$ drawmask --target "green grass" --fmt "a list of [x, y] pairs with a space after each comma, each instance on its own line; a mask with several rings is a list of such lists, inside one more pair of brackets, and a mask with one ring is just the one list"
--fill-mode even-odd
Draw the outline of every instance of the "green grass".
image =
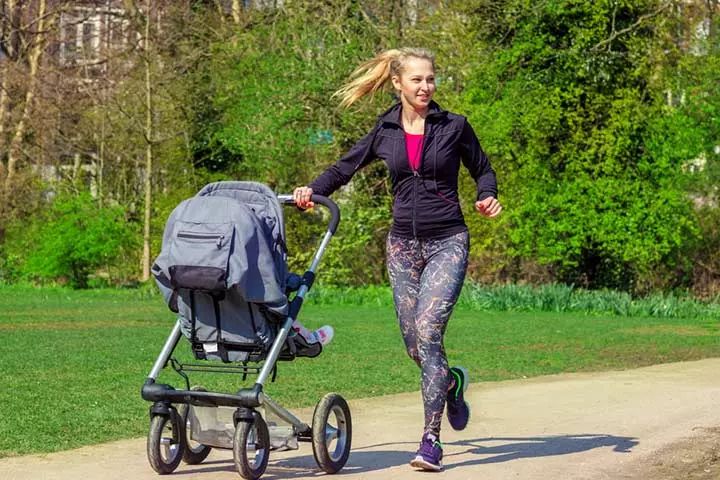
[[[143, 290], [72, 291], [68, 290], [0, 287], [0, 384], [0, 456], [56, 451], [115, 439], [142, 436], [147, 434], [149, 404], [140, 398], [140, 388], [175, 320], [160, 298]], [[446, 347], [451, 363], [465, 365], [475, 381], [499, 380], [566, 372], [629, 368], [658, 363], [720, 356], [720, 324], [715, 314], [691, 317], [671, 316], [589, 315], [575, 312], [521, 311], [487, 311], [464, 299], [457, 308], [446, 334]], [[321, 357], [279, 364], [277, 383], [267, 385], [267, 392], [287, 408], [313, 405], [326, 391], [338, 391], [348, 399], [418, 390], [419, 372], [406, 355], [390, 303], [381, 291], [368, 293], [367, 301], [327, 303], [320, 297], [304, 306], [300, 318], [311, 328], [330, 322], [336, 329], [336, 339]], [[195, 374], [193, 384], [204, 384], [213, 390], [232, 391], [243, 385], [232, 375]], [[182, 381], [173, 371], [163, 372], [160, 379], [182, 387]], [[178, 355], [188, 358], [187, 342], [183, 342]]]
[[[601, 314], [620, 316], [682, 317], [687, 318], [709, 317], [720, 318], [720, 298], [701, 300], [691, 297], [685, 292], [665, 294], [658, 293], [643, 297], [633, 297], [627, 293], [608, 290], [592, 291], [561, 284], [547, 284], [538, 287], [512, 284], [489, 285], [467, 282], [458, 301], [458, 306], [481, 310], [497, 311], [566, 312]], [[309, 300], [312, 304], [323, 305], [363, 305], [392, 306], [392, 298], [390, 286], [373, 286], [361, 288], [346, 288], [322, 286], [315, 290]]]

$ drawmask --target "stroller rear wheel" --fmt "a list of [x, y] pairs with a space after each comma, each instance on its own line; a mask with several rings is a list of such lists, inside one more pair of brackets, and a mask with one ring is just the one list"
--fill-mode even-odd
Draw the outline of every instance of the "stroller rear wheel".
[[349, 407], [346, 401], [338, 393], [328, 393], [318, 403], [313, 414], [312, 433], [312, 444], [314, 456], [319, 467], [327, 473], [335, 473], [343, 468], [350, 454], [352, 431], [352, 422]]
[[266, 469], [269, 460], [270, 444], [270, 437], [268, 428], [266, 423], [260, 414], [256, 412], [253, 415], [253, 421], [241, 421], [237, 423], [234, 439], [233, 451], [234, 461], [239, 474], [247, 480], [255, 480], [262, 476]]
[[[179, 413], [185, 427], [186, 435], [186, 447], [183, 456], [183, 460], [186, 464], [195, 465], [202, 463], [210, 453], [212, 449], [212, 447], [196, 442], [191, 439], [191, 433], [192, 429], [191, 420], [189, 414], [191, 406], [187, 404], [182, 404]], [[208, 391], [203, 387], [197, 386], [193, 386], [190, 391]]]
[[147, 454], [149, 462], [154, 470], [160, 474], [167, 474], [173, 472], [178, 466], [183, 456], [186, 443], [185, 431], [183, 422], [175, 409], [171, 407], [169, 416], [163, 415], [155, 415], [152, 419], [147, 441]]

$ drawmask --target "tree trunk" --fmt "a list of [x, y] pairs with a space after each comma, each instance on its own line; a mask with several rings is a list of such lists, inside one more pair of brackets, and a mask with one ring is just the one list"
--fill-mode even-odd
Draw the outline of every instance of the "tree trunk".
[[103, 107], [103, 111], [101, 121], [101, 128], [98, 152], [98, 164], [95, 172], [97, 185], [97, 197], [100, 207], [102, 208], [104, 201], [103, 196], [104, 192], [103, 188], [104, 174], [105, 146], [106, 132], [106, 117], [107, 113]]
[[76, 189], [79, 185], [80, 181], [80, 174], [82, 162], [81, 154], [77, 151], [73, 156], [72, 182]]
[[28, 58], [29, 72], [28, 84], [22, 114], [15, 129], [8, 152], [7, 169], [5, 184], [6, 190], [12, 186], [13, 180], [16, 173], [18, 161], [21, 155], [22, 145], [23, 141], [30, 118], [34, 99], [38, 82], [37, 79], [40, 61], [45, 45], [45, 30], [46, 0], [40, 0], [37, 17], [37, 32], [35, 40]]
[[238, 25], [240, 24], [240, 13], [241, 9], [240, 0], [233, 0], [232, 3], [232, 17], [235, 24]]
[[[9, 76], [9, 69], [8, 67], [9, 59], [6, 59], [6, 61], [2, 63], [2, 67], [0, 71], [0, 75], [2, 75], [2, 81], [0, 87], [0, 152], [5, 150], [6, 144], [5, 135], [6, 137], [6, 119], [9, 113], [9, 100], [8, 91], [10, 83], [8, 78]], [[4, 162], [0, 161], [0, 181], [4, 181], [5, 177], [5, 166]]]
[[152, 196], [153, 141], [153, 106], [151, 68], [150, 49], [150, 34], [151, 0], [146, 0], [146, 16], [144, 49], [145, 57], [146, 109], [145, 135], [146, 139], [145, 186], [144, 221], [142, 268], [142, 273], [141, 280], [146, 281], [150, 279], [151, 239], [150, 222], [151, 218]]

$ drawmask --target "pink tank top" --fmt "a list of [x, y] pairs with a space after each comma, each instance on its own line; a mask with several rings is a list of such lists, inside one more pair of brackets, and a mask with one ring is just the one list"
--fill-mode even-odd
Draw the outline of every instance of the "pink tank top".
[[422, 152], [424, 134], [412, 134], [405, 132], [406, 147], [410, 166], [413, 171], [417, 171], [419, 169]]

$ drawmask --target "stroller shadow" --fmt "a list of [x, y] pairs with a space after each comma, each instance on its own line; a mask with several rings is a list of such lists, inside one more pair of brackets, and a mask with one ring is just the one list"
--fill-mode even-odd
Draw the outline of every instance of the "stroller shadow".
[[[564, 455], [582, 452], [605, 447], [612, 447], [612, 452], [627, 453], [640, 443], [632, 437], [621, 437], [603, 434], [577, 434], [569, 435], [526, 437], [491, 437], [445, 443], [446, 453], [444, 458], [445, 470], [480, 465], [507, 462], [519, 459]], [[353, 448], [346, 466], [335, 475], [366, 473], [404, 465], [408, 463], [417, 445], [416, 442], [405, 442], [370, 445]], [[272, 454], [264, 479], [289, 479], [306, 476], [322, 475], [312, 454], [274, 460]], [[185, 466], [175, 474], [208, 472], [235, 471], [233, 460], [214, 460], [195, 466]], [[455, 463], [453, 457], [462, 456], [466, 458], [469, 454], [475, 457]], [[448, 446], [465, 447], [462, 451], [448, 452]], [[401, 450], [393, 449], [404, 445], [408, 445], [407, 449]], [[388, 446], [390, 449], [377, 449]]]

